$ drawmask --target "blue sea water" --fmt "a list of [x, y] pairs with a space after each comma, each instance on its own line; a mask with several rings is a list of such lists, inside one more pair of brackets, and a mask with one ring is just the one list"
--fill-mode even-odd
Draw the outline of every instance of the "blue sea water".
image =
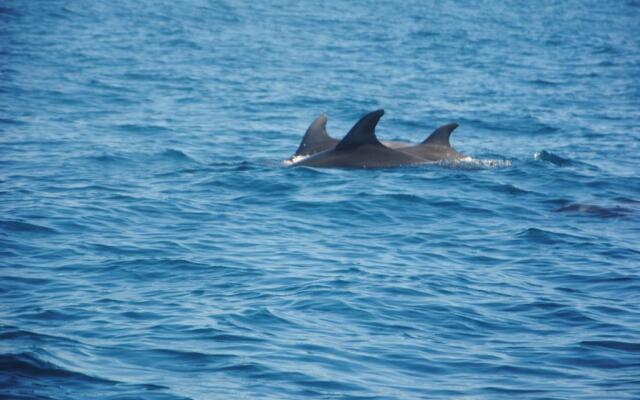
[[[640, 1], [350, 1], [29, 1], [7, 0], [0, 2], [0, 398], [7, 399], [615, 399], [640, 399]], [[458, 121], [452, 145], [474, 159], [466, 163], [373, 170], [329, 170], [288, 167], [281, 162], [294, 152], [308, 124], [322, 112], [329, 112], [329, 134], [340, 138], [361, 115], [381, 107], [387, 111], [376, 131], [382, 140], [422, 141], [437, 125]]]

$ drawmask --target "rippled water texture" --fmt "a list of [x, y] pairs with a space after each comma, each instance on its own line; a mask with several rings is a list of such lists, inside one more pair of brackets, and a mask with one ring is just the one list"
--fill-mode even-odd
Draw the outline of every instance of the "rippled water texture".
[[[4, 1], [0, 3], [0, 398], [7, 399], [639, 399], [640, 393], [640, 5], [639, 1], [447, 1], [439, 2], [317, 1]], [[329, 112], [328, 133], [340, 138], [360, 116], [379, 107], [387, 111], [377, 130], [380, 139], [419, 142], [438, 125], [456, 121], [460, 126], [451, 139], [457, 150], [473, 158], [469, 162], [378, 170], [328, 170], [286, 167], [282, 162], [294, 152], [308, 124], [322, 112]]]

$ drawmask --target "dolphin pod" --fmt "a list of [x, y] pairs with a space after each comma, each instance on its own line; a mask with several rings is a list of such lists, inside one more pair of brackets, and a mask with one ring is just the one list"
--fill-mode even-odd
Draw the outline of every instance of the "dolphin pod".
[[[437, 128], [429, 137], [419, 144], [379, 141], [375, 133], [375, 128], [385, 110], [376, 110], [362, 117], [341, 140], [331, 138], [326, 131], [327, 115], [323, 114], [314, 120], [307, 130], [297, 150], [291, 158], [292, 166], [306, 166], [322, 168], [379, 168], [396, 167], [445, 160], [458, 160], [466, 157], [451, 146], [449, 139], [452, 132], [458, 127], [458, 123], [451, 123]], [[307, 156], [299, 161], [295, 160]]]

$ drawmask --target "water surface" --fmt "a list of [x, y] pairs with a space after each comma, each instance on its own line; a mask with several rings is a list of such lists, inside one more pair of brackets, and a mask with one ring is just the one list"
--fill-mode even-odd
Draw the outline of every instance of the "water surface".
[[[636, 1], [466, 1], [385, 3], [376, 1], [226, 2], [202, 1], [8, 1], [0, 9], [0, 397], [12, 399], [301, 399], [571, 399], [640, 399], [640, 106], [640, 4]], [[469, 163], [358, 171], [288, 168], [281, 163], [294, 152], [309, 122], [328, 111], [330, 135], [341, 137], [362, 114], [378, 108], [387, 110], [376, 132], [384, 140], [421, 141], [438, 125], [456, 121], [460, 126], [451, 139], [456, 148], [476, 160]]]

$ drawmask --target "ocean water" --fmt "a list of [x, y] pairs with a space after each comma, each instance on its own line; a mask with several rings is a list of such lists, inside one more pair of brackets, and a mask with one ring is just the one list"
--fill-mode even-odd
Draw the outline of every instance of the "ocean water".
[[[7, 0], [0, 2], [0, 399], [640, 399], [640, 1], [350, 1], [29, 1]], [[456, 149], [471, 157], [467, 162], [374, 170], [329, 170], [288, 167], [281, 162], [293, 153], [309, 123], [322, 112], [329, 113], [328, 133], [340, 138], [360, 116], [379, 107], [387, 110], [376, 131], [381, 139], [419, 142], [437, 126], [456, 120], [460, 125], [451, 138]]]

